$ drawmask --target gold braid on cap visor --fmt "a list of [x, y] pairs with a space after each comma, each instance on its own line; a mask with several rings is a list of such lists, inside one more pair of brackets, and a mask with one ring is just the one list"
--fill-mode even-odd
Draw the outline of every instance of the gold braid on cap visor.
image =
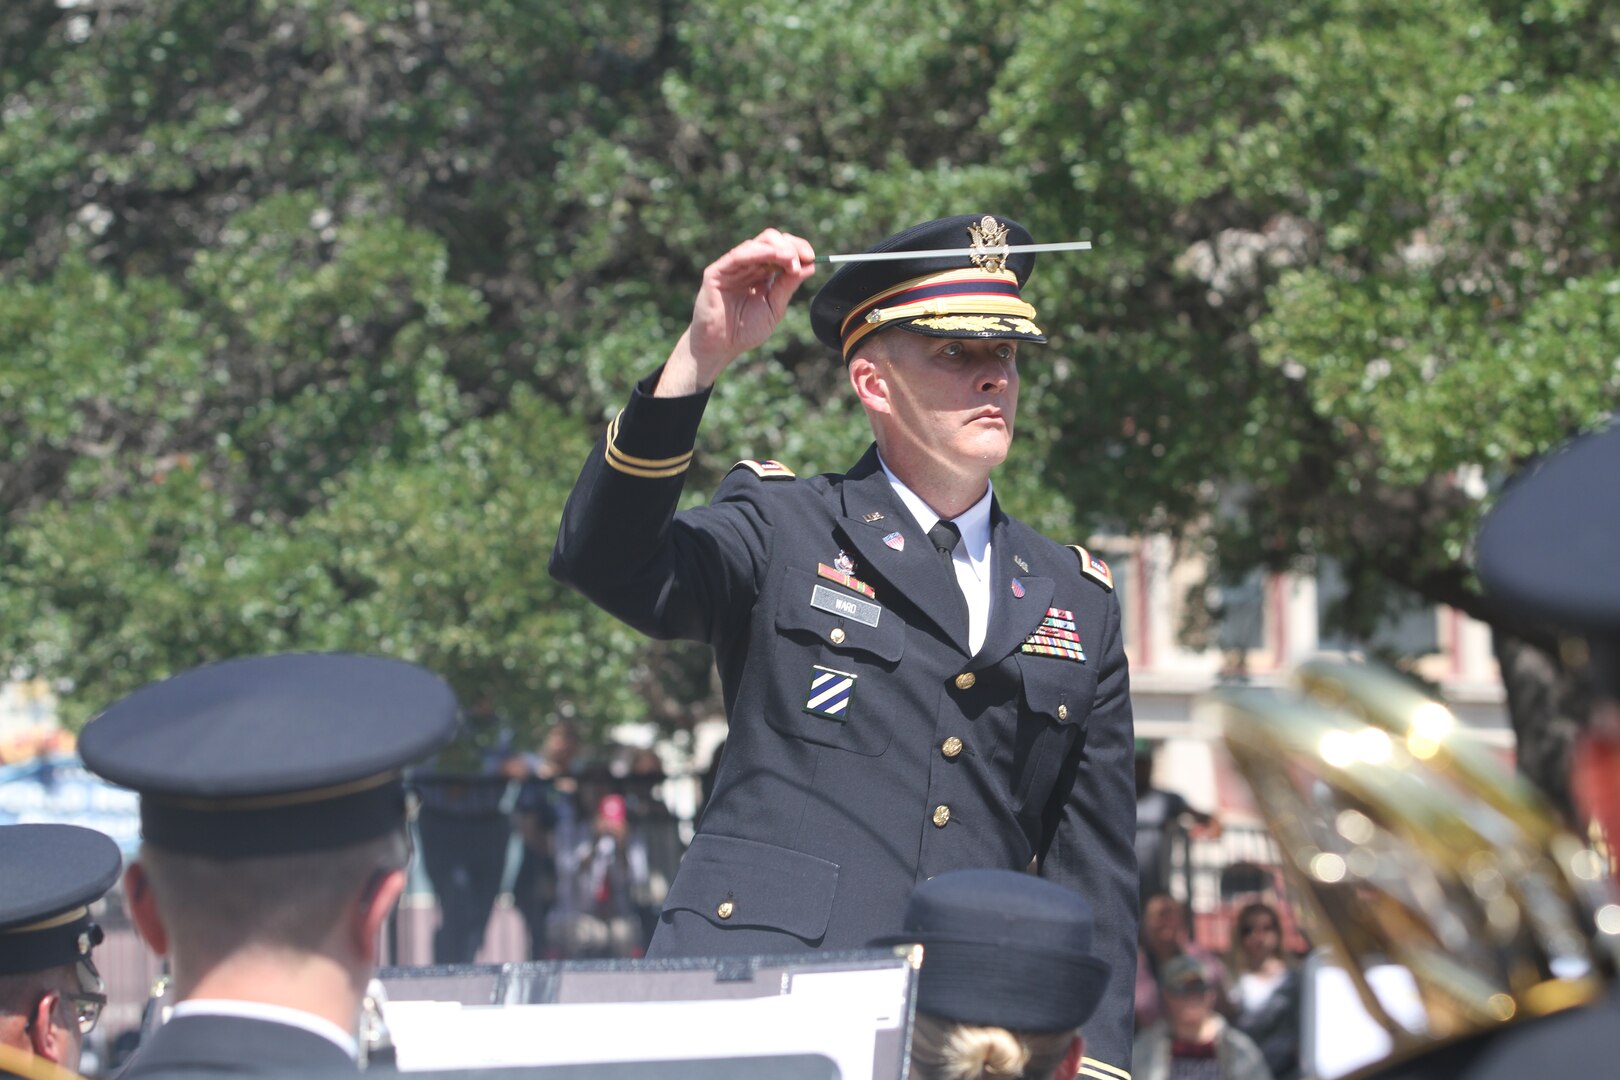
[[[915, 320], [926, 326], [938, 322], [937, 329], [993, 333], [1042, 334], [1032, 321], [1037, 311], [1021, 298], [1016, 275], [1010, 271], [992, 272], [977, 268], [965, 268], [921, 276], [900, 283], [873, 296], [854, 307], [839, 328], [846, 360], [858, 342], [877, 330], [897, 322]], [[964, 318], [982, 317], [970, 324]]]

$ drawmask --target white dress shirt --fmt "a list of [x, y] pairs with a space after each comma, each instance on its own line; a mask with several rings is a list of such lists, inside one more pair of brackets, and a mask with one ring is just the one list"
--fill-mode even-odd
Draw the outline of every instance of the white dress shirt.
[[[986, 638], [991, 602], [990, 577], [991, 535], [989, 517], [993, 488], [988, 482], [985, 494], [974, 505], [952, 520], [960, 532], [961, 540], [953, 550], [952, 561], [959, 587], [968, 607], [970, 652], [977, 653]], [[892, 488], [926, 534], [941, 518], [933, 509], [892, 472], [879, 454], [879, 461]]]

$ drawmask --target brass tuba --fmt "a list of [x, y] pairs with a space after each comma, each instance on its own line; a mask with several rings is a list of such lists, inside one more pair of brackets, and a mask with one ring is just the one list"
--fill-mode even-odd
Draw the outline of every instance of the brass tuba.
[[[1221, 688], [1205, 696], [1200, 708], [1212, 714], [1282, 853], [1282, 863], [1316, 939], [1346, 971], [1367, 1014], [1390, 1038], [1386, 1065], [1513, 1021], [1544, 1015], [1593, 1000], [1614, 975], [1620, 932], [1620, 907], [1605, 899], [1605, 860], [1568, 832], [1532, 786], [1459, 731], [1451, 712], [1392, 671], [1349, 662], [1318, 660], [1301, 665], [1289, 691]], [[1408, 973], [1413, 991], [1397, 1010], [1381, 996], [1371, 970], [1393, 966]]]

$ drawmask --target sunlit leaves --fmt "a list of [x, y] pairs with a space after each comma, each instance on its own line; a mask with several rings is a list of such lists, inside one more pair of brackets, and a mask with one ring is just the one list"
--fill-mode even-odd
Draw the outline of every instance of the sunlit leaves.
[[[53, 0], [17, 0], [0, 21], [0, 629], [11, 663], [70, 680], [76, 717], [137, 681], [217, 656], [276, 648], [371, 648], [422, 659], [530, 726], [566, 709], [593, 723], [647, 716], [659, 696], [703, 697], [691, 657], [657, 650], [550, 583], [543, 567], [563, 498], [588, 444], [679, 334], [704, 264], [769, 225], [802, 232], [823, 252], [851, 249], [926, 217], [985, 209], [1020, 219], [1041, 239], [1090, 239], [1092, 252], [1043, 257], [1027, 292], [1052, 343], [1023, 350], [1019, 443], [995, 482], [1004, 506], [1069, 541], [1102, 529], [1219, 529], [1215, 557], [1233, 571], [1327, 553], [1356, 561], [1354, 582], [1397, 581], [1456, 601], [1467, 579], [1466, 539], [1492, 485], [1524, 461], [1615, 403], [1620, 16], [1596, 1], [1222, 0], [1194, 7], [1127, 0], [1039, 0], [1031, 4], [734, 0], [700, 4], [256, 0], [61, 7]], [[802, 473], [847, 467], [869, 437], [838, 360], [811, 336], [802, 297], [771, 342], [728, 373], [712, 396], [685, 502], [700, 502], [737, 457], [775, 456]]]

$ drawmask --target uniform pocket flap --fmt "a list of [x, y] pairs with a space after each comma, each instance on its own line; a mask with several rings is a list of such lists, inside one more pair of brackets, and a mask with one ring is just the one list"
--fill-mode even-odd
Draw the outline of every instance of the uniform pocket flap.
[[1021, 657], [1022, 691], [1027, 709], [1056, 723], [1076, 723], [1083, 719], [1086, 710], [1078, 707], [1078, 702], [1089, 701], [1095, 676], [1081, 665], [1035, 657]]
[[835, 652], [864, 652], [890, 663], [898, 662], [905, 650], [905, 626], [898, 616], [870, 598], [803, 570], [789, 567], [786, 573], [776, 616], [778, 630], [809, 632]]
[[701, 915], [718, 927], [742, 926], [761, 927], [784, 931], [811, 942], [825, 935], [839, 872], [838, 864], [784, 847], [749, 840], [710, 834], [699, 834], [686, 852], [664, 906], [665, 910], [685, 909]]

